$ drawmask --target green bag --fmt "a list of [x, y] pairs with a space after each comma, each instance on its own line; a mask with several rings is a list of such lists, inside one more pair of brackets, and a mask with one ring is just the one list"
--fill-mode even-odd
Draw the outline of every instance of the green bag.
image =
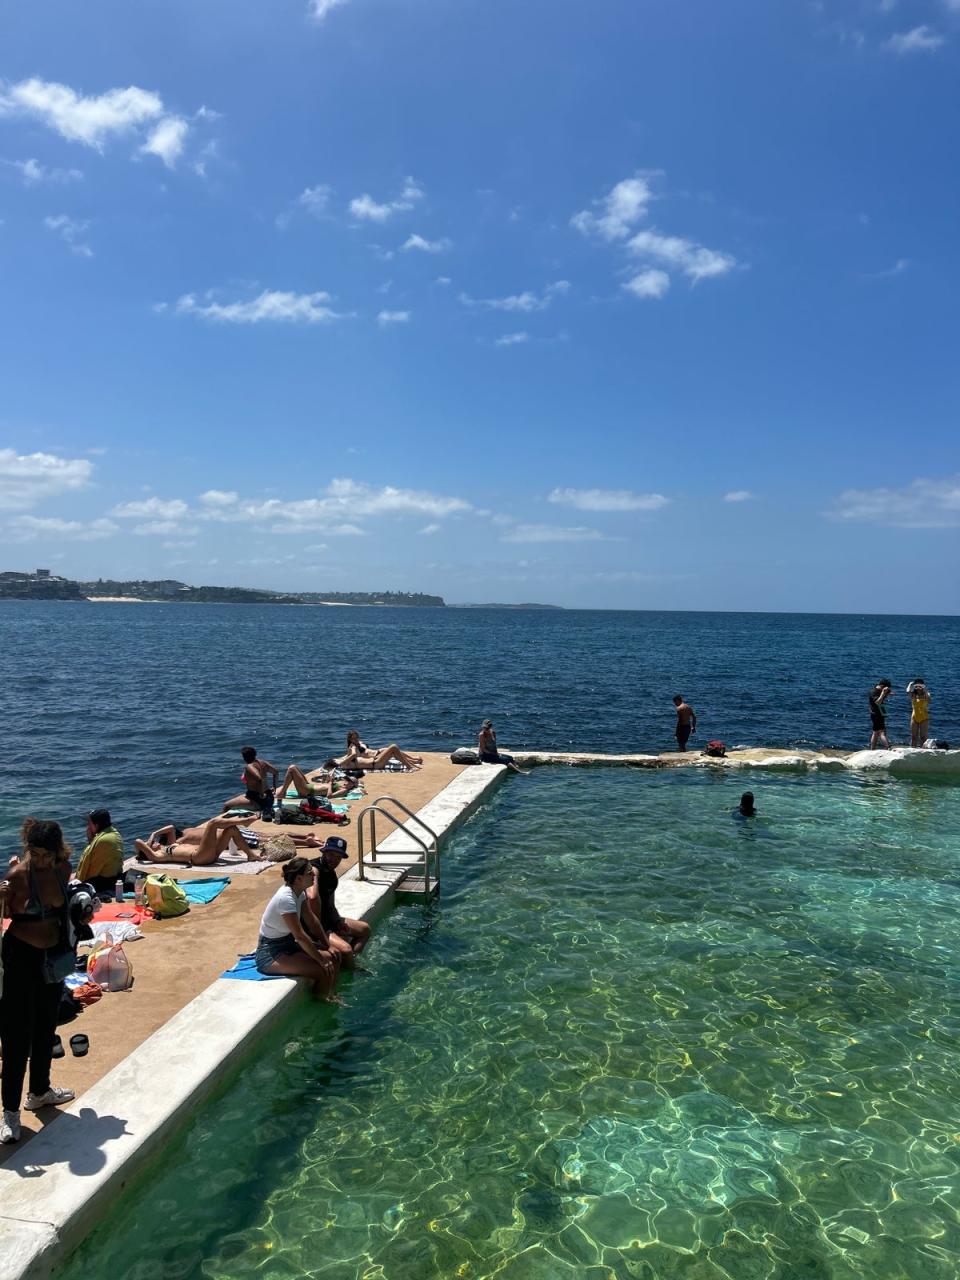
[[166, 873], [155, 873], [147, 876], [143, 888], [144, 901], [156, 918], [171, 918], [179, 916], [190, 910], [185, 890]]

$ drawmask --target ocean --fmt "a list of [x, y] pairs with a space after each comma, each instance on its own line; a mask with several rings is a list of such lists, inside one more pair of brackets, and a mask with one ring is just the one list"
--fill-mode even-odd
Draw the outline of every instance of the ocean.
[[893, 740], [908, 741], [909, 702], [903, 690], [910, 678], [922, 674], [932, 690], [931, 724], [935, 735], [960, 744], [960, 618], [655, 612], [345, 608], [3, 602], [0, 606], [0, 708], [7, 784], [0, 795], [0, 852], [14, 852], [20, 821], [28, 813], [60, 820], [71, 841], [82, 842], [84, 812], [104, 804], [128, 840], [165, 821], [196, 822], [208, 816], [239, 786], [240, 746], [249, 743], [282, 768], [292, 760], [311, 767], [342, 748], [347, 730], [356, 727], [367, 742], [442, 751], [473, 742], [485, 716], [495, 720], [501, 747], [654, 752], [672, 747], [672, 694], [681, 692], [700, 715], [699, 744], [710, 738], [750, 745], [859, 748], [868, 744], [867, 688], [888, 675], [897, 691], [888, 716]]

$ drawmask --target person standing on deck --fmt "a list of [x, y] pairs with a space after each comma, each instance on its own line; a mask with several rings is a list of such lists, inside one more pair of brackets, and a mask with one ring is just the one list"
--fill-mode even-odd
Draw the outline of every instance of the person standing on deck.
[[892, 694], [892, 682], [888, 679], [882, 679], [868, 692], [868, 701], [871, 719], [871, 734], [869, 750], [877, 749], [878, 743], [882, 743], [884, 748], [890, 749], [890, 743], [886, 731], [886, 712], [885, 703]]
[[923, 678], [916, 678], [909, 683], [906, 690], [911, 699], [911, 747], [921, 747], [929, 735], [929, 709], [931, 697]]
[[679, 752], [685, 752], [687, 743], [691, 735], [697, 731], [697, 718], [695, 710], [686, 703], [682, 695], [676, 693], [672, 700], [676, 710], [677, 718], [675, 733]]

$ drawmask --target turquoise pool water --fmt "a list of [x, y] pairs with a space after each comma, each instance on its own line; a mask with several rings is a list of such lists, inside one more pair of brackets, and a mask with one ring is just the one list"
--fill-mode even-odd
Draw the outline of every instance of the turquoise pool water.
[[726, 773], [543, 770], [507, 784], [449, 847], [440, 905], [396, 910], [368, 953], [375, 975], [346, 985], [347, 1010], [302, 1007], [223, 1096], [204, 1109], [61, 1273], [73, 1280], [324, 1276], [336, 1280], [629, 1278], [644, 1280], [954, 1280], [960, 1270], [960, 1016], [957, 1011], [960, 787], [844, 778], [750, 777], [762, 817], [745, 823], [729, 816], [745, 782]]

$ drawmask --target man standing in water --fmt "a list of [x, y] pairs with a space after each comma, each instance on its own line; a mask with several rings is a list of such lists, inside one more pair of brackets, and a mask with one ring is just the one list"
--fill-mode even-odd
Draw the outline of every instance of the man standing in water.
[[692, 733], [696, 733], [697, 723], [697, 717], [694, 709], [685, 702], [682, 695], [676, 694], [672, 699], [677, 715], [675, 734], [678, 746], [678, 751], [685, 752], [687, 743]]
[[892, 682], [888, 679], [882, 679], [868, 692], [868, 700], [872, 727], [869, 749], [874, 751], [880, 742], [885, 749], [890, 749], [890, 743], [886, 733], [886, 712], [885, 703], [892, 694]]

